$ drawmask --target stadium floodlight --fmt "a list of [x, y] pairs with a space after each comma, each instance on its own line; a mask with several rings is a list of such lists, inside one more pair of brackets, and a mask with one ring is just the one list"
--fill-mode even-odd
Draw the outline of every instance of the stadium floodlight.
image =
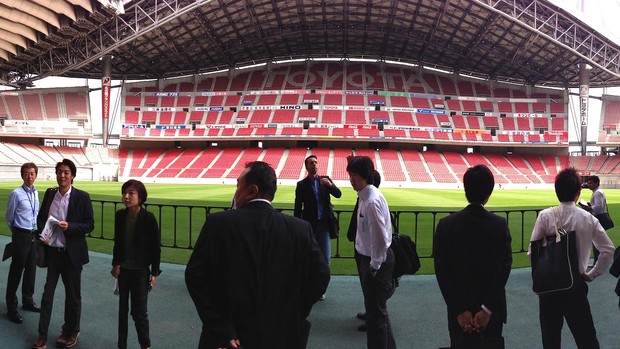
[[373, 59], [359, 58], [350, 58], [347, 60], [354, 62], [362, 62], [377, 63], [378, 61], [377, 59]]
[[288, 59], [290, 60], [285, 60], [275, 61], [272, 63], [279, 64], [286, 64], [293, 63], [304, 62], [308, 59]]
[[388, 60], [384, 61], [389, 64], [401, 65], [411, 67], [419, 67], [419, 65], [417, 64], [410, 63], [398, 61]]
[[249, 69], [259, 67], [265, 66], [268, 64], [266, 63], [260, 63], [256, 64], [244, 66], [238, 67], [234, 69], [240, 70], [247, 69]]
[[114, 10], [117, 15], [121, 15], [125, 13], [124, 6], [127, 3], [131, 1], [132, 0], [99, 0], [97, 1], [103, 5], [103, 6], [111, 9]]

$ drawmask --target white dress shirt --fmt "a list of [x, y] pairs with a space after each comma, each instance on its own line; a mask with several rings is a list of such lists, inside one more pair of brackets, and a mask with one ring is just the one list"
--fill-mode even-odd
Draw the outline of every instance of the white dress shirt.
[[[594, 267], [587, 274], [592, 280], [607, 270], [607, 268], [613, 259], [614, 249], [613, 243], [596, 218], [588, 212], [576, 206], [574, 202], [562, 202], [560, 205], [560, 221], [566, 231], [575, 231], [579, 269], [582, 275], [587, 269], [589, 259], [593, 244], [600, 252], [598, 260]], [[555, 216], [552, 208], [548, 208], [540, 212], [535, 224], [530, 241], [534, 241], [542, 239], [545, 235], [555, 235]], [[531, 252], [530, 247], [528, 249], [528, 256]]]
[[[67, 216], [68, 209], [72, 188], [72, 186], [63, 196], [60, 192], [60, 190], [56, 191], [55, 195], [51, 204], [49, 212], [49, 215], [54, 217], [59, 221], [65, 221]], [[50, 243], [52, 247], [66, 247], [66, 242], [64, 233], [57, 224], [54, 228], [53, 237]]]
[[392, 238], [392, 231], [390, 211], [386, 201], [380, 190], [370, 184], [358, 192], [359, 202], [357, 220], [357, 232], [355, 246], [358, 253], [371, 258], [370, 264], [373, 269], [378, 270], [387, 257], [387, 251], [391, 244]]
[[593, 192], [590, 200], [590, 204], [592, 211], [590, 212], [594, 215], [602, 214], [602, 213], [606, 212], [606, 199], [605, 195], [602, 190], [598, 187]]

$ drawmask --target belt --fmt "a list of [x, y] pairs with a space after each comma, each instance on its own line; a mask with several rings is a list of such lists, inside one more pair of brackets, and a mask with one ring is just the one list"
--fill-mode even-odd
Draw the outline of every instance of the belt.
[[35, 232], [35, 230], [31, 230], [25, 229], [18, 227], [12, 227], [12, 232], [17, 233], [34, 234]]

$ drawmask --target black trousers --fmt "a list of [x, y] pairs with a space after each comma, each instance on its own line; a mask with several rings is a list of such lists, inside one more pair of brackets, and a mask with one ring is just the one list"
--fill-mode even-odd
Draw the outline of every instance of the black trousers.
[[57, 248], [46, 246], [45, 251], [48, 263], [46, 280], [41, 305], [41, 310], [38, 331], [40, 337], [47, 339], [55, 292], [59, 277], [61, 276], [65, 291], [64, 323], [62, 327], [62, 331], [63, 335], [69, 335], [80, 331], [81, 307], [81, 277], [82, 267], [74, 267], [67, 252], [61, 251]]
[[568, 292], [545, 295], [539, 295], [539, 312], [543, 344], [544, 349], [561, 349], [561, 332], [565, 318], [579, 349], [597, 349], [601, 347], [598, 342], [588, 299], [587, 300], [588, 286], [584, 280], [578, 279], [573, 289]]
[[[122, 268], [118, 277], [119, 291], [118, 349], [127, 349], [128, 323], [128, 313], [131, 306], [131, 314], [134, 321], [139, 343], [142, 348], [147, 348], [151, 346], [149, 334], [149, 323], [147, 311], [147, 304], [150, 282], [150, 272], [148, 268], [137, 270]], [[131, 298], [131, 305], [129, 304]]]
[[12, 234], [12, 244], [13, 252], [7, 281], [6, 296], [7, 312], [13, 312], [17, 311], [18, 303], [17, 290], [22, 279], [23, 272], [22, 293], [22, 304], [29, 305], [34, 303], [33, 297], [35, 284], [37, 252], [34, 243], [34, 234], [28, 231], [15, 229]]
[[366, 314], [367, 346], [368, 349], [395, 349], [396, 346], [387, 309], [387, 301], [394, 292], [393, 272], [395, 260], [392, 250], [388, 249], [386, 261], [382, 264], [376, 275], [373, 277], [370, 271], [370, 257], [360, 255], [360, 276], [362, 284]]

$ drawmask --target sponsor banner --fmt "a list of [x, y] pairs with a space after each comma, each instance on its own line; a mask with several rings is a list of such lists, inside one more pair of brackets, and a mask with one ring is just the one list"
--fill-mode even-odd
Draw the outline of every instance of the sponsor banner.
[[0, 95], [9, 96], [18, 96], [19, 94], [18, 92], [8, 91], [2, 91], [1, 90]]
[[315, 109], [322, 110], [343, 110], [344, 108], [343, 106], [339, 105], [334, 106], [330, 105], [320, 105], [315, 107], [317, 108]]
[[177, 108], [171, 107], [148, 107], [147, 110], [148, 111], [164, 112], [177, 111]]
[[609, 129], [613, 130], [617, 129], [617, 125], [613, 124], [607, 124], [602, 126], [603, 129]]
[[502, 132], [497, 132], [498, 134], [511, 135], [535, 135], [540, 133], [536, 131], [500, 131]]
[[16, 120], [7, 119], [5, 120], [4, 121], [4, 125], [7, 126], [28, 126], [32, 124], [34, 127], [35, 123], [34, 121]]
[[382, 106], [385, 105], [385, 101], [381, 101], [371, 100], [369, 102], [370, 105], [378, 105]]
[[565, 136], [568, 136], [568, 132], [566, 131], [545, 131], [544, 134], [545, 135]]
[[263, 105], [259, 106], [247, 106], [241, 107], [241, 110], [301, 110], [303, 106], [297, 105], [278, 105], [280, 106], [272, 105]]
[[315, 123], [317, 118], [315, 117], [298, 117], [298, 121], [301, 122], [302, 122], [306, 121]]
[[355, 110], [372, 111], [376, 109], [374, 107], [364, 106], [344, 106], [344, 110]]
[[389, 123], [389, 119], [377, 118], [373, 118], [372, 120], [371, 118], [371, 123], [376, 123], [374, 124], [381, 122], [383, 122], [385, 124]]
[[454, 133], [467, 134], [488, 134], [491, 132], [488, 130], [470, 129], [458, 129], [454, 130]]
[[534, 103], [538, 101], [537, 99], [525, 98], [509, 98], [508, 100], [509, 102], [530, 103]]
[[487, 116], [487, 113], [481, 112], [462, 112], [461, 115], [466, 116]]
[[418, 109], [420, 108], [414, 110], [419, 113], [434, 114], [446, 114], [446, 111], [444, 110], [426, 109]]
[[384, 109], [387, 111], [390, 111], [395, 112], [393, 111], [400, 112], [416, 112], [417, 110], [418, 109], [414, 108], [396, 107], [389, 107]]
[[[224, 92], [218, 91], [220, 92], [209, 91], [211, 92], [202, 92], [198, 95], [205, 96], [224, 96], [228, 95], [228, 92]], [[236, 94], [235, 92], [233, 95]]]
[[238, 122], [245, 122], [246, 120], [246, 118], [238, 117], [237, 117], [234, 119]]
[[195, 107], [194, 110], [197, 111], [224, 111], [224, 107]]
[[408, 92], [393, 92], [383, 91], [379, 91], [379, 93], [378, 94], [382, 96], [397, 96], [410, 97], [411, 94]]
[[251, 100], [243, 100], [243, 103], [241, 103], [245, 106], [254, 104], [253, 103], [253, 101]]
[[449, 122], [440, 122], [440, 126], [443, 127], [451, 127], [452, 124]]
[[[186, 125], [155, 125], [155, 129], [185, 129], [186, 127]], [[151, 128], [153, 128], [152, 126]]]
[[373, 95], [374, 93], [374, 91], [358, 90], [345, 90], [345, 93], [343, 94], [350, 95]]
[[102, 78], [102, 117], [104, 120], [109, 119], [110, 113], [110, 109], [111, 87], [111, 79], [108, 75]]
[[125, 128], [130, 129], [134, 129], [138, 128], [145, 129], [147, 128], [146, 125], [142, 124], [123, 124], [122, 127]]
[[545, 117], [543, 114], [533, 113], [514, 113], [513, 116], [516, 117], [521, 117], [534, 118], [538, 118]]
[[318, 104], [319, 102], [319, 100], [317, 99], [304, 99], [302, 103], [305, 104]]
[[434, 104], [433, 107], [437, 109], [445, 109], [445, 105], [441, 104]]
[[457, 100], [474, 101], [486, 101], [491, 99], [486, 97], [481, 97], [463, 96], [457, 96], [456, 98]]
[[280, 124], [276, 126], [279, 128], [298, 128], [301, 126], [298, 124]]
[[154, 96], [159, 96], [172, 97], [176, 97], [180, 96], [180, 93], [176, 92], [155, 92], [151, 94]]
[[410, 96], [413, 97], [423, 98], [436, 99], [443, 99], [443, 96], [434, 94], [430, 94], [414, 93], [410, 93]]
[[257, 95], [276, 94], [305, 94], [310, 93], [310, 90], [304, 90], [298, 89], [300, 90], [268, 90], [250, 91], [246, 94], [253, 95]]
[[340, 95], [344, 94], [344, 91], [342, 90], [319, 90], [315, 91], [315, 94], [327, 94]]

